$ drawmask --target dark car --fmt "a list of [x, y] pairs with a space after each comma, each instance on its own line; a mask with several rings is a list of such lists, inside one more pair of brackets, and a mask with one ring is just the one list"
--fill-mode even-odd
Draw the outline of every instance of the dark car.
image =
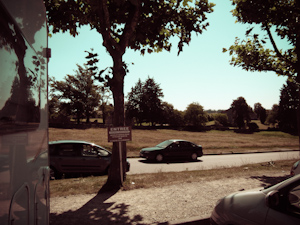
[[143, 148], [140, 152], [140, 157], [145, 158], [148, 160], [154, 160], [158, 162], [162, 162], [166, 159], [177, 159], [181, 160], [184, 159], [188, 159], [194, 161], [196, 161], [199, 156], [200, 158], [203, 154], [202, 147], [201, 145], [197, 145], [191, 142], [183, 140], [167, 140], [159, 144], [154, 147], [147, 148]]
[[[51, 178], [59, 178], [63, 175], [72, 175], [103, 174], [107, 174], [111, 161], [111, 152], [102, 147], [95, 144], [83, 141], [69, 140], [63, 140], [61, 141], [57, 141], [49, 142], [50, 168], [50, 173]], [[127, 171], [129, 171], [130, 165], [127, 161]]]

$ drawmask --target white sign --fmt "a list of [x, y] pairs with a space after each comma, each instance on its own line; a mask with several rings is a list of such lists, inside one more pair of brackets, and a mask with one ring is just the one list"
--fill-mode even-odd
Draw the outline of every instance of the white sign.
[[131, 127], [126, 126], [124, 127], [109, 127], [108, 130], [108, 142], [115, 142], [130, 141], [132, 140]]

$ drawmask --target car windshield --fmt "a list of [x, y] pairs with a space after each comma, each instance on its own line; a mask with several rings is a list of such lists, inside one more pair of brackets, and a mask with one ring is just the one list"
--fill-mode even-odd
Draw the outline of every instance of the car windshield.
[[172, 143], [174, 142], [169, 140], [168, 140], [166, 141], [165, 141], [157, 145], [157, 147], [165, 148], [166, 147]]

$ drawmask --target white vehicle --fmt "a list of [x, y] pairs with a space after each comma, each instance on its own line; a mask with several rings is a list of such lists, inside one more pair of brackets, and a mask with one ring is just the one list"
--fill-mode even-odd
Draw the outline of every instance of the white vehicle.
[[299, 174], [300, 174], [300, 167], [299, 163], [300, 165], [300, 160], [296, 162], [295, 162], [292, 167], [291, 170], [290, 175], [291, 173], [291, 177], [292, 176]]
[[300, 174], [293, 177], [280, 183], [262, 190], [243, 191], [231, 194], [225, 197], [218, 202], [212, 213], [210, 220], [211, 225], [300, 225]]
[[42, 0], [0, 0], [0, 225], [12, 224], [17, 225], [47, 225], [49, 221], [49, 176], [48, 153], [48, 127], [47, 82], [48, 78], [47, 69], [47, 36], [46, 11]]

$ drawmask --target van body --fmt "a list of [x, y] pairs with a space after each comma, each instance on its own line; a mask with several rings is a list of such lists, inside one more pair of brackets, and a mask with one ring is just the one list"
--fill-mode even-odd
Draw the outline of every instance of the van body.
[[48, 81], [47, 66], [48, 60], [46, 12], [43, 0], [0, 0], [0, 224], [45, 225], [49, 223], [49, 175], [48, 142], [48, 120], [47, 89]]

